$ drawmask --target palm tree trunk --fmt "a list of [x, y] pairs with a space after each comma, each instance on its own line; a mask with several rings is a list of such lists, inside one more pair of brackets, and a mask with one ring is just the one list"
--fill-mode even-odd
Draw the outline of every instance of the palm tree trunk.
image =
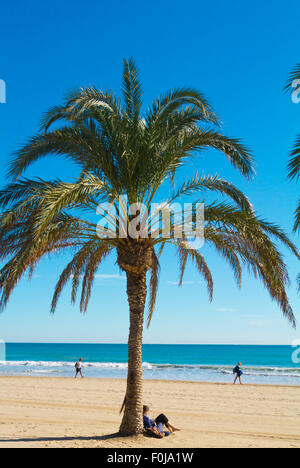
[[127, 435], [131, 435], [138, 434], [143, 432], [142, 410], [143, 402], [143, 387], [142, 364], [142, 347], [143, 329], [144, 313], [146, 297], [146, 272], [136, 274], [127, 271], [127, 292], [130, 311], [130, 325], [128, 345], [128, 367], [127, 388], [125, 400], [125, 407], [123, 419], [120, 428], [120, 433]]

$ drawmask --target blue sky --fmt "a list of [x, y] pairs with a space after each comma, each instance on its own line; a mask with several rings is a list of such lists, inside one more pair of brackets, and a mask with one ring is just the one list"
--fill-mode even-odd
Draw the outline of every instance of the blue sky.
[[[287, 1], [215, 2], [166, 0], [146, 2], [136, 1], [58, 1], [44, 2], [28, 0], [2, 4], [0, 36], [1, 43], [0, 76], [7, 83], [7, 104], [0, 104], [0, 128], [1, 184], [5, 184], [5, 168], [11, 152], [37, 131], [41, 114], [51, 106], [60, 103], [66, 92], [75, 87], [89, 85], [119, 91], [123, 57], [135, 57], [144, 85], [144, 100], [146, 105], [165, 89], [180, 86], [194, 86], [204, 93], [222, 118], [224, 134], [243, 138], [255, 153], [257, 176], [251, 184], [230, 167], [225, 158], [214, 152], [203, 153], [186, 171], [190, 175], [196, 168], [229, 179], [247, 194], [260, 215], [283, 226], [298, 244], [298, 236], [292, 233], [293, 214], [299, 190], [295, 183], [289, 183], [286, 178], [287, 155], [300, 129], [300, 105], [295, 105], [282, 90], [289, 71], [300, 59], [300, 3], [295, 0]], [[177, 262], [172, 251], [163, 256], [157, 307], [150, 329], [145, 331], [145, 343], [255, 343], [288, 344], [300, 335], [290, 327], [261, 284], [245, 273], [242, 290], [238, 290], [228, 267], [210, 250], [205, 253], [214, 275], [215, 295], [213, 303], [209, 302], [203, 282], [191, 265], [181, 289], [175, 285], [178, 278]], [[128, 333], [128, 312], [124, 280], [115, 264], [115, 257], [108, 260], [99, 271], [88, 313], [82, 317], [77, 308], [70, 305], [68, 291], [62, 297], [55, 316], [49, 316], [49, 306], [54, 284], [68, 257], [58, 256], [42, 262], [31, 282], [23, 280], [16, 290], [5, 312], [0, 315], [0, 337], [8, 341], [113, 342], [126, 342]], [[77, 172], [70, 164], [52, 159], [45, 159], [31, 168], [27, 175], [69, 180]], [[289, 295], [299, 322], [299, 299], [296, 293], [295, 279], [300, 264], [284, 250], [292, 281]]]

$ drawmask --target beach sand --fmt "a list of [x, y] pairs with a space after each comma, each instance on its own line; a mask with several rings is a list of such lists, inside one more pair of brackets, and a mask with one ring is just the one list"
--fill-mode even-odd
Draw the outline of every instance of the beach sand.
[[0, 448], [15, 447], [101, 447], [111, 448], [142, 447], [163, 448], [189, 447], [193, 448], [210, 447], [295, 447], [300, 448], [300, 387], [293, 387], [248, 385], [240, 386], [192, 382], [145, 381], [144, 387], [145, 403], [151, 405], [151, 412], [154, 417], [161, 412], [166, 413], [173, 424], [180, 427], [182, 431], [160, 440], [143, 436], [122, 438], [116, 434], [120, 422], [119, 409], [123, 400], [126, 382], [122, 380], [112, 379], [83, 379], [16, 377], [0, 377]]

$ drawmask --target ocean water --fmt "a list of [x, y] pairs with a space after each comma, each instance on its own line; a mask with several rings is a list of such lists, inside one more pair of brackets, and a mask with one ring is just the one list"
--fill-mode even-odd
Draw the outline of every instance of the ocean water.
[[[144, 378], [149, 379], [219, 382], [232, 382], [234, 377], [232, 370], [238, 361], [242, 362], [244, 374], [243, 378], [245, 383], [300, 385], [300, 363], [296, 363], [292, 356], [300, 358], [300, 351], [288, 346], [204, 345], [147, 345], [143, 345], [143, 370]], [[0, 375], [15, 375], [73, 377], [74, 373], [74, 364], [80, 356], [83, 360], [85, 377], [112, 378], [125, 378], [127, 374], [127, 345], [121, 344], [56, 344], [6, 343], [6, 360], [0, 362]]]

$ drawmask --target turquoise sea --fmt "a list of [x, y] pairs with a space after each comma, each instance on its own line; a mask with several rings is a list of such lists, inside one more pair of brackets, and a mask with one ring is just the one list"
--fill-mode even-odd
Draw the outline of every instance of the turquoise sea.
[[[243, 362], [244, 378], [245, 383], [300, 385], [300, 351], [290, 346], [203, 345], [172, 345], [145, 344], [143, 348], [143, 366], [144, 378], [151, 379], [194, 381], [232, 382], [233, 378], [232, 370], [238, 361]], [[103, 378], [125, 378], [127, 371], [127, 345], [121, 344], [60, 344], [26, 343], [6, 343], [6, 355], [0, 363], [0, 375], [22, 375], [72, 377], [74, 370], [74, 363], [80, 356], [83, 360], [85, 376]]]

